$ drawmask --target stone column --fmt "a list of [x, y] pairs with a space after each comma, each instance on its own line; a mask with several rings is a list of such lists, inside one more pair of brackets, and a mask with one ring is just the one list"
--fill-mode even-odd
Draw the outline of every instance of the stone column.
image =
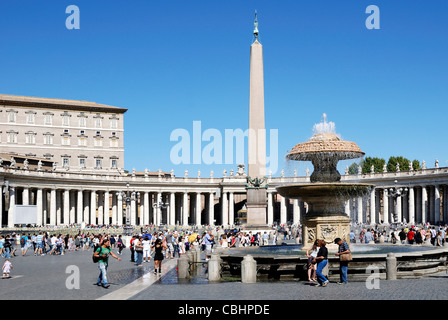
[[63, 210], [62, 205], [62, 190], [56, 190], [56, 225], [59, 226], [61, 225], [62, 221]]
[[199, 193], [196, 193], [196, 207], [195, 218], [196, 218], [195, 223], [198, 227], [199, 226], [202, 224], [201, 217], [201, 211], [202, 207], [201, 198], [201, 193], [197, 192]]
[[147, 192], [143, 191], [143, 198], [142, 196], [143, 201], [143, 205], [142, 224], [144, 225], [148, 225], [149, 223], [149, 204], [150, 206], [149, 199], [149, 192]]
[[39, 188], [37, 190], [37, 197], [36, 201], [37, 209], [37, 225], [40, 226], [43, 224], [43, 216], [42, 218], [43, 210], [43, 195], [42, 190], [43, 189]]
[[55, 226], [56, 224], [56, 208], [57, 210], [56, 203], [56, 189], [51, 189], [50, 196], [50, 224], [51, 226]]
[[176, 215], [176, 201], [175, 196], [176, 196], [174, 192], [171, 192], [170, 194], [169, 209], [170, 213], [169, 217], [168, 224], [173, 225], [173, 226], [176, 225], [175, 217]]
[[70, 206], [69, 215], [69, 219], [68, 223], [71, 224], [77, 223], [76, 222], [75, 218], [76, 216], [76, 206], [75, 195], [74, 191], [70, 191], [69, 194], [69, 200]]
[[389, 222], [389, 201], [388, 192], [387, 188], [384, 188], [383, 191], [383, 218], [384, 224], [388, 224]]
[[186, 191], [183, 195], [182, 208], [182, 225], [184, 226], [188, 226], [189, 207], [188, 197], [188, 193]]
[[69, 219], [70, 221], [70, 190], [66, 190], [68, 189], [64, 190], [63, 209], [63, 223], [64, 225], [68, 225], [70, 224]]
[[357, 197], [357, 222], [359, 223], [363, 223], [363, 201], [362, 197]]
[[105, 225], [109, 225], [110, 223], [110, 195], [108, 190], [104, 192], [104, 200], [103, 213], [104, 219], [103, 217], [103, 222]]
[[98, 191], [98, 210], [97, 208], [98, 216], [98, 225], [103, 225], [103, 224], [104, 218], [103, 220], [104, 214], [104, 198], [103, 193], [102, 191]]
[[272, 192], [268, 192], [268, 201], [267, 208], [268, 212], [267, 223], [268, 225], [272, 225], [274, 221], [273, 203], [273, 194]]
[[30, 204], [29, 199], [29, 188], [24, 188], [22, 194], [22, 201], [23, 205], [28, 205]]
[[10, 185], [9, 190], [9, 201], [8, 220], [8, 226], [9, 228], [13, 228], [14, 226], [14, 219], [15, 199], [15, 187], [11, 187]]
[[42, 207], [43, 215], [43, 225], [47, 225], [48, 224], [47, 220], [48, 222], [48, 194], [47, 190], [43, 190], [43, 203]]
[[434, 221], [437, 226], [440, 222], [440, 185], [436, 184], [434, 187], [434, 217], [435, 217]]
[[427, 206], [428, 198], [426, 186], [422, 186], [422, 197], [421, 195], [422, 201], [422, 224], [426, 224], [428, 216], [428, 210]]
[[[144, 194], [142, 197], [142, 192], [140, 192], [140, 199], [139, 214], [137, 214], [137, 218], [138, 216], [140, 217], [139, 224], [140, 225], [142, 226], [145, 225], [144, 220], [144, 213], [145, 207], [144, 198]], [[137, 199], [136, 201], [138, 201]]]
[[76, 222], [79, 224], [84, 221], [83, 217], [84, 209], [83, 192], [82, 190], [78, 190], [77, 195], [77, 218]]
[[115, 218], [116, 223], [118, 226], [122, 226], [123, 224], [123, 198], [121, 192], [123, 191], [118, 191], [117, 202], [117, 210]]
[[448, 222], [448, 203], [447, 199], [448, 195], [448, 185], [444, 185], [443, 188], [443, 224], [447, 224]]
[[401, 196], [397, 196], [396, 199], [396, 204], [395, 209], [397, 220], [396, 222], [402, 222], [402, 209]]
[[209, 225], [213, 226], [215, 225], [214, 208], [214, 194], [215, 193], [211, 192], [209, 194]]
[[229, 192], [229, 225], [234, 225], [235, 223], [234, 207], [235, 205], [234, 198], [234, 194], [233, 192]]
[[294, 225], [298, 225], [300, 223], [301, 215], [299, 203], [299, 201], [298, 199], [294, 199], [293, 202], [293, 223]]
[[371, 190], [370, 195], [370, 224], [374, 225], [376, 222], [376, 204], [375, 199], [376, 189], [374, 186]]
[[280, 223], [281, 225], [286, 224], [287, 220], [287, 211], [286, 202], [286, 198], [282, 196], [281, 198], [280, 211]]
[[409, 211], [409, 222], [410, 224], [414, 224], [415, 222], [415, 205], [414, 200], [415, 202], [414, 193], [414, 187], [411, 186], [407, 189], [409, 189], [408, 198], [409, 203], [408, 207]]
[[90, 206], [90, 224], [96, 225], [96, 216], [97, 202], [97, 198], [96, 191], [94, 190], [91, 191]]
[[348, 217], [351, 217], [350, 201], [351, 200], [346, 200], [348, 201], [345, 201], [345, 205], [344, 209], [345, 213]]
[[229, 222], [228, 221], [228, 207], [227, 192], [222, 192], [221, 204], [222, 204], [221, 210], [222, 212], [222, 225], [227, 226]]
[[116, 225], [117, 223], [117, 197], [116, 192], [113, 191], [111, 194], [112, 198], [111, 219], [111, 223], [112, 225]]
[[[131, 200], [130, 207], [131, 205], [130, 212], [130, 225], [135, 226], [136, 226], [136, 217], [137, 213], [136, 206], [136, 200]], [[132, 198], [132, 194], [131, 192], [131, 196]]]

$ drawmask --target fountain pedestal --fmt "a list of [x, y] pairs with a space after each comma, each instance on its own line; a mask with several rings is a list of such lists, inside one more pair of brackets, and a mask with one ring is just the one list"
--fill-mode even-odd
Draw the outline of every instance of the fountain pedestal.
[[322, 239], [326, 241], [328, 250], [335, 250], [339, 247], [334, 242], [335, 238], [340, 238], [345, 241], [349, 242], [350, 224], [350, 218], [345, 215], [333, 215], [329, 216], [316, 216], [304, 217], [301, 222], [303, 227], [302, 239], [303, 243], [303, 249], [306, 250], [312, 247], [316, 239]]

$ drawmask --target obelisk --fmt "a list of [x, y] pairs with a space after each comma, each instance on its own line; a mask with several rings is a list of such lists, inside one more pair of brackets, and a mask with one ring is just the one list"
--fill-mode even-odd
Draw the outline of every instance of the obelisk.
[[266, 185], [259, 185], [258, 182], [262, 182], [266, 175], [266, 138], [264, 108], [264, 90], [263, 67], [263, 52], [261, 43], [258, 40], [258, 28], [257, 13], [255, 12], [254, 34], [255, 40], [251, 46], [250, 55], [250, 87], [249, 110], [248, 158], [248, 176], [247, 199], [246, 205], [247, 209], [247, 226], [256, 228], [266, 226], [266, 210], [267, 206], [266, 191]]

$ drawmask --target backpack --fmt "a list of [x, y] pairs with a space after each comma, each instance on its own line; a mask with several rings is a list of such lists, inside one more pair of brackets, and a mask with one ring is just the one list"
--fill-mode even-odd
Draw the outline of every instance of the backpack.
[[25, 245], [26, 242], [25, 237], [23, 237], [20, 239], [20, 243], [21, 245]]
[[93, 263], [98, 263], [99, 260], [103, 258], [100, 257], [102, 252], [102, 247], [100, 247], [100, 249], [99, 256], [97, 257], [95, 256], [96, 250], [94, 250], [94, 253], [92, 257]]

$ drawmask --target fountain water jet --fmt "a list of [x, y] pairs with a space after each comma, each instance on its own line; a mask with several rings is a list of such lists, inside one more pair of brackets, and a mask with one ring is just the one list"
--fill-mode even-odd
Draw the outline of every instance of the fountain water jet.
[[361, 157], [365, 154], [354, 142], [344, 141], [335, 133], [335, 126], [333, 122], [327, 122], [327, 117], [324, 113], [322, 122], [314, 125], [314, 134], [307, 142], [298, 144], [286, 155], [286, 159], [298, 161], [311, 161], [315, 169], [310, 178], [311, 184], [301, 184], [285, 185], [277, 187], [278, 193], [283, 197], [302, 200], [308, 204], [308, 211], [301, 221], [303, 226], [302, 238], [304, 249], [310, 248], [316, 239], [323, 239], [331, 245], [336, 237], [349, 241], [349, 227], [350, 219], [344, 211], [344, 202], [354, 197], [367, 195], [373, 185], [354, 183], [340, 183], [341, 176], [337, 170], [337, 164], [339, 160], [352, 159]]

